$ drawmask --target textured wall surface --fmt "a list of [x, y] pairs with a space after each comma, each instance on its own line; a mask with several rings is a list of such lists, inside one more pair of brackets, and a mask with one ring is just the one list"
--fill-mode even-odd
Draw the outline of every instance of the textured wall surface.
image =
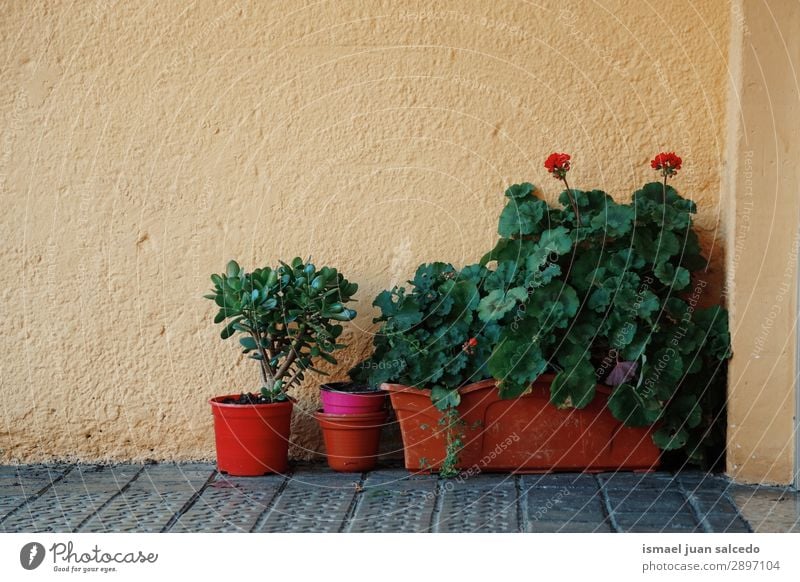
[[800, 483], [800, 461], [795, 430], [800, 399], [796, 383], [798, 375], [797, 280], [800, 239], [800, 95], [796, 70], [800, 42], [795, 31], [800, 30], [800, 3], [772, 2], [769, 10], [751, 2], [741, 2], [742, 27], [732, 29], [731, 69], [739, 81], [731, 94], [730, 117], [730, 170], [723, 200], [729, 219], [727, 266], [734, 356], [729, 367], [728, 472], [738, 480], [762, 483]]
[[[221, 342], [205, 292], [209, 275], [234, 257], [248, 268], [301, 254], [335, 266], [361, 285], [358, 321], [348, 330], [350, 344], [334, 377], [369, 352], [373, 297], [379, 290], [408, 278], [420, 261], [473, 262], [494, 243], [497, 218], [508, 183], [531, 180], [552, 200], [559, 190], [541, 164], [553, 150], [573, 153], [575, 187], [601, 187], [620, 200], [654, 175], [647, 162], [660, 149], [676, 150], [686, 163], [674, 186], [697, 201], [704, 245], [713, 255], [709, 289], [720, 289], [722, 256], [718, 237], [720, 173], [723, 162], [729, 9], [726, 1], [674, 2], [666, 16], [656, 3], [616, 0], [566, 3], [560, 0], [477, 2], [81, 2], [4, 2], [0, 18], [0, 82], [2, 222], [2, 292], [0, 460], [79, 459], [188, 459], [214, 456], [209, 396], [257, 386], [257, 372], [231, 342]], [[319, 434], [307, 413], [317, 406], [316, 379], [301, 389], [294, 433], [296, 457], [320, 448]]]

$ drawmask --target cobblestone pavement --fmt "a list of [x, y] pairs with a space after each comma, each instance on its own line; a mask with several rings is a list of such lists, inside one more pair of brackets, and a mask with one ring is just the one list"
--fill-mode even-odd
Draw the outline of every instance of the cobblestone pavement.
[[362, 474], [338, 474], [318, 465], [297, 466], [291, 474], [238, 479], [217, 473], [211, 463], [132, 465], [36, 465], [0, 466], [0, 531], [7, 532], [693, 532], [745, 532], [800, 531], [800, 501], [796, 492], [787, 489], [737, 486], [724, 477], [697, 472], [636, 474], [629, 473], [521, 475], [483, 475], [445, 480], [433, 475], [413, 475], [400, 468], [385, 468]]

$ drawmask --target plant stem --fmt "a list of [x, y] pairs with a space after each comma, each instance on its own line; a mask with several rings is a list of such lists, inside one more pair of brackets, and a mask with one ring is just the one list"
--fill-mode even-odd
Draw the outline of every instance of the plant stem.
[[282, 378], [287, 372], [298, 356], [297, 349], [305, 335], [303, 331], [300, 331], [299, 335], [295, 339], [290, 346], [290, 351], [283, 363], [274, 374], [274, 379], [277, 380]]
[[566, 176], [561, 179], [564, 183], [565, 187], [576, 217], [576, 222], [578, 227], [581, 227], [581, 222], [580, 213], [578, 209], [577, 203], [572, 194], [567, 181]]
[[663, 186], [662, 190], [663, 194], [663, 202], [666, 203], [666, 196], [667, 178], [667, 174], [668, 173], [664, 172]]

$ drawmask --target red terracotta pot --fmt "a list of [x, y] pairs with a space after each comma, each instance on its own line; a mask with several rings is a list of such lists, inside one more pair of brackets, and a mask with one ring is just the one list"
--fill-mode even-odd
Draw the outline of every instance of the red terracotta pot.
[[327, 454], [328, 465], [335, 471], [348, 472], [361, 472], [370, 470], [376, 465], [381, 429], [388, 416], [387, 411], [342, 415], [325, 413], [320, 411], [315, 414], [322, 430]]
[[[598, 393], [592, 403], [583, 409], [559, 410], [549, 403], [550, 385], [554, 376], [548, 373], [535, 381], [531, 392], [516, 399], [504, 400], [499, 398], [495, 380], [487, 380], [469, 385], [461, 389], [461, 403], [457, 409], [464, 424], [460, 427], [465, 445], [459, 456], [458, 467], [463, 470], [532, 473], [563, 471], [652, 470], [658, 466], [660, 451], [652, 442], [650, 429], [625, 427], [611, 415], [606, 406], [610, 389], [598, 385]], [[385, 384], [381, 387], [388, 391], [400, 425], [404, 448], [406, 469], [438, 471], [445, 456], [446, 430], [438, 424], [442, 414], [431, 404], [430, 391], [394, 384]]]
[[293, 402], [290, 400], [280, 403], [244, 405], [223, 403], [225, 399], [238, 397], [238, 395], [229, 395], [212, 398], [210, 402], [214, 416], [214, 422], [218, 469], [222, 472], [237, 476], [256, 476], [272, 473], [285, 473], [288, 467], [288, 450]]

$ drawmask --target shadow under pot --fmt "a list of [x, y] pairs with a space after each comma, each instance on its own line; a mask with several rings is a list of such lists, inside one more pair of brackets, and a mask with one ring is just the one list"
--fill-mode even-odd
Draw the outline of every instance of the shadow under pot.
[[349, 382], [337, 382], [320, 385], [323, 413], [341, 415], [375, 413], [385, 410], [387, 392], [372, 388], [366, 385]]

